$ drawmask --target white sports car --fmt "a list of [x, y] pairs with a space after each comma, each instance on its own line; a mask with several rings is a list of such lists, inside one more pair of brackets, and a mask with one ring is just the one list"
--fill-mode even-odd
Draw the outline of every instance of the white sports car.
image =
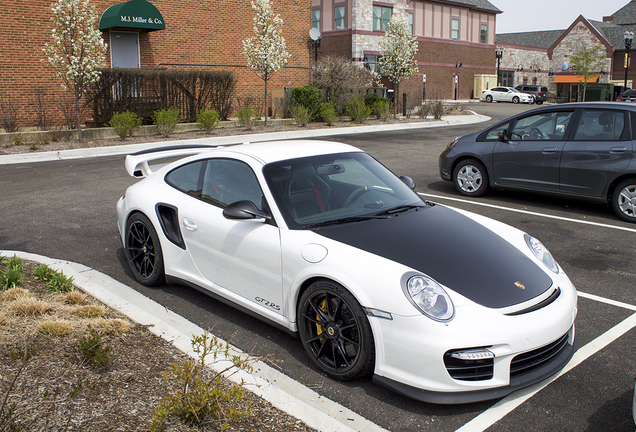
[[[205, 146], [156, 149], [127, 156], [126, 169], [133, 176], [146, 178], [130, 187], [117, 205], [119, 231], [132, 272], [138, 281], [148, 285], [172, 283], [194, 287], [299, 336], [311, 361], [330, 377], [348, 381], [372, 373], [377, 383], [415, 399], [442, 404], [461, 403], [498, 398], [554, 374], [567, 363], [577, 348], [574, 323], [577, 312], [577, 290], [540, 241], [514, 228], [485, 217], [422, 200], [408, 177], [398, 178], [376, 160], [357, 148], [334, 142], [286, 141], [222, 147]], [[177, 157], [177, 161], [152, 167], [154, 162]]]

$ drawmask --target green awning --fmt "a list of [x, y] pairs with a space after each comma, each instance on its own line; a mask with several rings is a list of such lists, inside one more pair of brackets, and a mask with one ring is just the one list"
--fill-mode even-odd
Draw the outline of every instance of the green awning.
[[163, 17], [157, 8], [149, 2], [145, 0], [131, 0], [124, 3], [111, 6], [102, 14], [99, 24], [99, 29], [104, 30], [112, 28], [137, 28], [146, 29], [150, 31], [166, 29]]

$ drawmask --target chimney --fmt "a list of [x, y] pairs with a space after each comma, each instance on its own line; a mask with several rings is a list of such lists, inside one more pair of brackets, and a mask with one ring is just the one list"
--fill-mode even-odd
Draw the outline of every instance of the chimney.
[[614, 16], [604, 16], [603, 18], [603, 22], [607, 22], [609, 23], [613, 21], [614, 20]]

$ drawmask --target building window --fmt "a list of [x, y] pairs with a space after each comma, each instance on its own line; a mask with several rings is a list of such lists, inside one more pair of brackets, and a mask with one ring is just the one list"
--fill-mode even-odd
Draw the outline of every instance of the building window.
[[414, 35], [414, 26], [413, 19], [414, 21], [413, 15], [414, 17], [413, 13], [408, 13], [408, 20], [410, 27], [411, 31], [411, 35]]
[[345, 6], [339, 6], [334, 8], [334, 16], [335, 20], [334, 25], [335, 30], [344, 30], [345, 28]]
[[457, 40], [458, 38], [459, 40], [459, 20], [456, 19], [452, 19], [451, 22], [451, 39]]
[[481, 24], [480, 42], [485, 44], [488, 40], [488, 26], [485, 24]]
[[312, 28], [316, 28], [316, 29], [320, 30], [320, 24], [321, 10], [319, 9], [314, 9], [316, 10], [312, 10]]
[[391, 18], [392, 14], [392, 8], [379, 6], [373, 6], [373, 30], [379, 30], [386, 31], [388, 28], [389, 22]]
[[514, 71], [500, 71], [500, 84], [501, 86], [514, 87]]
[[381, 56], [377, 55], [365, 55], [364, 60], [365, 58], [365, 61], [364, 66], [371, 71], [379, 74], [381, 73], [380, 68], [380, 66]]

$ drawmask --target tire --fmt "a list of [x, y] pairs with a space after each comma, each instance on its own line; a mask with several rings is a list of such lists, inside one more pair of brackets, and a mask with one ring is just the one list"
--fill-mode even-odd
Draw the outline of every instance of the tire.
[[494, 100], [493, 99], [492, 95], [487, 95], [485, 98], [486, 102], [490, 103]]
[[618, 217], [627, 222], [636, 223], [636, 178], [631, 178], [619, 183], [612, 195], [612, 206]]
[[320, 280], [311, 284], [301, 297], [298, 307], [298, 328], [301, 341], [312, 362], [332, 378], [340, 380], [352, 380], [368, 375], [373, 372], [375, 360], [375, 349], [371, 327], [365, 314], [356, 299], [342, 286], [334, 282], [326, 280]]
[[515, 96], [516, 97], [513, 97], [512, 101], [514, 104], [518, 104], [520, 100], [519, 97]]
[[125, 236], [126, 242], [125, 251], [128, 263], [135, 277], [141, 284], [149, 286], [157, 285], [165, 282], [164, 266], [161, 246], [156, 232], [150, 220], [144, 215], [140, 213], [136, 213], [131, 215], [127, 223]]
[[538, 105], [542, 105], [543, 103], [543, 101], [536, 101], [537, 106]]
[[476, 160], [468, 159], [460, 162], [455, 168], [453, 172], [453, 182], [456, 189], [461, 195], [476, 197], [484, 195], [487, 191], [488, 187], [488, 175], [484, 166]]

